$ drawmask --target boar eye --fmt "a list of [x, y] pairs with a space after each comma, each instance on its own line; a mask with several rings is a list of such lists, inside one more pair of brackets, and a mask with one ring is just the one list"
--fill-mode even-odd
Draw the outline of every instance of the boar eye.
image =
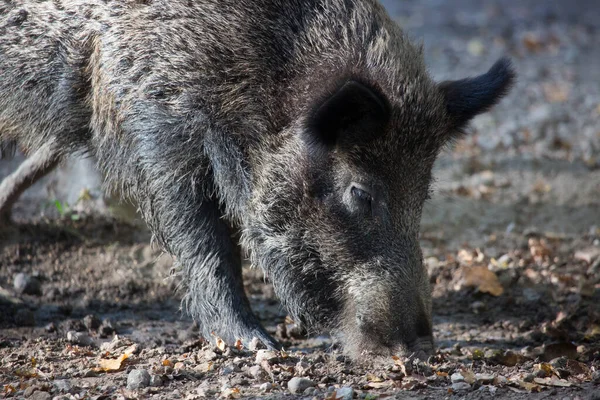
[[362, 188], [360, 188], [356, 186], [352, 186], [350, 192], [353, 197], [354, 198], [359, 200], [370, 205], [372, 201], [372, 195], [368, 192]]

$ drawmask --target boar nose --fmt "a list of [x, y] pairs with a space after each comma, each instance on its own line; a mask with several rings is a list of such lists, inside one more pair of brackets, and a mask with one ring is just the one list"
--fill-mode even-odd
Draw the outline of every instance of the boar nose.
[[388, 317], [382, 320], [374, 320], [372, 311], [370, 314], [367, 310], [363, 310], [356, 313], [355, 319], [357, 327], [363, 338], [367, 338], [371, 345], [379, 348], [376, 352], [386, 352], [391, 351], [392, 353], [415, 357], [424, 360], [433, 353], [434, 346], [430, 321], [424, 313], [419, 313], [415, 319], [409, 318], [398, 318], [398, 316], [388, 315]]

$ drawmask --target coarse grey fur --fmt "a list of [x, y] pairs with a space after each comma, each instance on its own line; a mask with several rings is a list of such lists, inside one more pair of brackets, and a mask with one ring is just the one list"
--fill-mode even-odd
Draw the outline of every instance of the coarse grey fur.
[[[421, 49], [413, 46], [376, 0], [10, 0], [0, 0], [0, 142], [15, 141], [31, 151], [53, 142], [57, 158], [77, 150], [95, 155], [110, 190], [117, 188], [135, 200], [158, 241], [179, 262], [186, 287], [185, 305], [207, 337], [218, 336], [231, 343], [240, 338], [247, 345], [254, 336], [270, 347], [278, 347], [253, 314], [243, 290], [240, 259], [231, 233], [240, 230], [242, 247], [273, 282], [277, 294], [292, 317], [310, 329], [330, 329], [338, 335], [348, 353], [358, 359], [363, 352], [386, 354], [407, 351], [422, 355], [432, 350], [431, 293], [418, 242], [421, 211], [429, 190], [432, 166], [439, 150], [477, 114], [490, 108], [506, 91], [514, 75], [507, 60], [501, 60], [487, 73], [476, 78], [437, 84], [427, 74]], [[0, 211], [11, 207], [0, 203]]]

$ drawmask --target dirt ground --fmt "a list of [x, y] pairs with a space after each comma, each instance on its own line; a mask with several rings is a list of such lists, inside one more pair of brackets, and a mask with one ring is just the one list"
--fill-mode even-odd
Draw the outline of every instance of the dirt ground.
[[[133, 215], [126, 207], [100, 207], [95, 188], [83, 192], [79, 203], [69, 206], [33, 191], [15, 207], [15, 226], [0, 228], [0, 395], [9, 398], [55, 399], [204, 398], [409, 399], [467, 398], [600, 399], [600, 22], [600, 7], [595, 0], [560, 2], [524, 0], [390, 1], [383, 2], [411, 36], [424, 42], [428, 65], [436, 79], [458, 78], [485, 71], [497, 57], [508, 53], [514, 60], [520, 79], [508, 98], [490, 114], [476, 119], [469, 136], [444, 153], [436, 165], [436, 194], [425, 209], [421, 240], [433, 287], [436, 355], [426, 362], [392, 358], [356, 364], [342, 356], [327, 335], [305, 338], [287, 317], [259, 270], [245, 269], [246, 287], [254, 309], [270, 332], [285, 345], [282, 353], [213, 346], [199, 338], [194, 322], [181, 313], [177, 278], [171, 275], [172, 260], [150, 245], [150, 236], [139, 221], [112, 217]], [[16, 161], [0, 160], [0, 177], [5, 176]]]

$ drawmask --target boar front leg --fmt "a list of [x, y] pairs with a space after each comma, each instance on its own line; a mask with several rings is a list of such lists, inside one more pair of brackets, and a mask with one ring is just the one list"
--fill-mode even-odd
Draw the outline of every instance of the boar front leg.
[[199, 322], [205, 338], [209, 339], [215, 334], [231, 344], [239, 339], [248, 348], [253, 338], [257, 338], [270, 348], [277, 348], [278, 344], [266, 332], [252, 311], [243, 287], [242, 266], [237, 247], [232, 240], [230, 231], [222, 217], [216, 202], [212, 200], [204, 200], [197, 211], [197, 219], [202, 231], [197, 237], [188, 237], [189, 245], [195, 248], [195, 254], [179, 260], [182, 264], [187, 291], [184, 301], [190, 314]]
[[278, 348], [277, 342], [269, 336], [253, 313], [243, 287], [242, 270], [241, 262], [237, 246], [232, 240], [229, 226], [224, 219], [217, 200], [204, 190], [198, 188], [202, 183], [177, 176], [173, 173], [174, 168], [158, 171], [155, 162], [152, 177], [147, 177], [146, 183], [136, 188], [143, 192], [137, 195], [142, 213], [152, 229], [156, 237], [169, 253], [173, 255], [180, 269], [182, 282], [186, 291], [183, 301], [184, 308], [200, 325], [201, 332], [206, 339], [214, 341], [216, 336], [233, 345], [239, 338], [248, 349], [253, 338], [257, 338], [269, 348]]

